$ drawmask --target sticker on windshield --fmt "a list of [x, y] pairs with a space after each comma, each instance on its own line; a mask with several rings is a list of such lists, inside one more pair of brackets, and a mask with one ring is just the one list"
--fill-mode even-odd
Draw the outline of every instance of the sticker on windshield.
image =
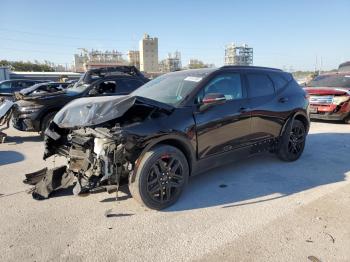
[[346, 75], [343, 77], [347, 78], [350, 78], [350, 75]]
[[199, 77], [189, 76], [184, 79], [185, 81], [200, 82], [202, 79], [202, 77]]

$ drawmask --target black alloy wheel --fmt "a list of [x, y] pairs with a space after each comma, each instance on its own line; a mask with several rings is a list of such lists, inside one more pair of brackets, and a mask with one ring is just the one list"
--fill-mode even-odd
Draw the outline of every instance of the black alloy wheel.
[[295, 156], [299, 155], [302, 150], [303, 150], [305, 141], [305, 129], [303, 126], [297, 125], [295, 127], [294, 125], [291, 131], [288, 145], [288, 150], [291, 155], [295, 155]]
[[183, 168], [180, 161], [176, 155], [164, 155], [154, 163], [148, 175], [147, 182], [147, 191], [151, 199], [156, 202], [162, 204], [173, 199], [177, 195], [177, 191], [182, 188], [185, 181], [183, 174]]
[[298, 159], [303, 152], [305, 146], [306, 138], [306, 129], [303, 123], [299, 120], [295, 119], [289, 123], [284, 132], [280, 138], [280, 142], [279, 147], [277, 151], [277, 155], [281, 160], [286, 161], [294, 161]]
[[159, 210], [168, 207], [177, 201], [186, 185], [187, 185], [189, 174], [189, 168], [187, 160], [183, 153], [178, 149], [174, 147], [166, 145], [159, 145], [146, 152], [144, 156], [142, 157], [138, 166], [134, 172], [133, 177], [129, 177], [129, 188], [133, 197], [142, 204], [149, 208]]

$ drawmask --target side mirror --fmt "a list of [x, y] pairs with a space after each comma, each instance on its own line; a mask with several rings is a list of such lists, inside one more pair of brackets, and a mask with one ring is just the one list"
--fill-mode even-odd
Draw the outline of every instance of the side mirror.
[[212, 106], [225, 103], [226, 101], [226, 97], [223, 95], [225, 94], [217, 93], [208, 93], [203, 99], [201, 104], [200, 107], [200, 111], [203, 111]]

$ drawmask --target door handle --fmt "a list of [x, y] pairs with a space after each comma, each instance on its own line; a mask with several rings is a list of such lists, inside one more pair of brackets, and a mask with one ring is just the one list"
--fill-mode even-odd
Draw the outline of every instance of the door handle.
[[284, 97], [283, 97], [278, 100], [280, 103], [284, 103], [288, 102], [288, 98]]

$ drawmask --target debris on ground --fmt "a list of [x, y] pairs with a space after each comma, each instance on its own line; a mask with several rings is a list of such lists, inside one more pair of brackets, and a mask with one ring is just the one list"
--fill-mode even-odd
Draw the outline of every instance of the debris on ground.
[[312, 256], [308, 256], [308, 259], [313, 262], [320, 262], [322, 261], [317, 258], [318, 257]]
[[74, 182], [74, 175], [66, 172], [66, 166], [61, 166], [49, 170], [46, 168], [40, 170], [32, 173], [26, 174], [26, 178], [23, 182], [31, 185], [35, 185], [30, 191], [34, 199], [40, 200], [49, 198], [50, 194], [54, 191], [72, 186]]
[[113, 217], [123, 217], [132, 216], [135, 214], [125, 213], [112, 213], [112, 209], [108, 209], [108, 211], [107, 209], [104, 215], [106, 215], [104, 216], [108, 218]]
[[331, 240], [334, 244], [335, 242], [335, 238], [330, 234], [326, 232], [323, 233], [327, 235], [331, 238]]

